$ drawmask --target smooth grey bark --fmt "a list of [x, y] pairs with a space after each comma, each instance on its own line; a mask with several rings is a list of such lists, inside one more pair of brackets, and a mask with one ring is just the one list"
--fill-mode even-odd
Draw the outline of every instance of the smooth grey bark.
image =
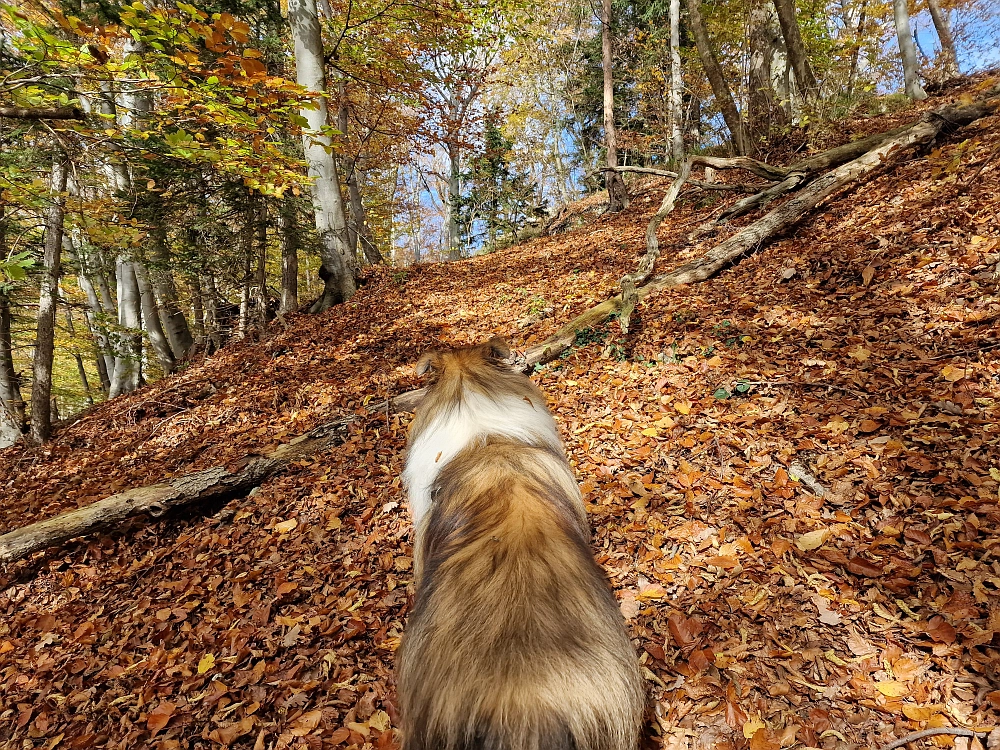
[[203, 345], [205, 342], [205, 320], [204, 307], [201, 287], [199, 278], [195, 275], [188, 278], [187, 285], [192, 307], [193, 333], [196, 345]]
[[223, 341], [218, 312], [218, 305], [219, 295], [214, 274], [209, 270], [202, 272], [201, 281], [202, 297], [204, 308], [204, 323], [206, 347], [206, 351], [209, 355], [222, 348]]
[[177, 288], [173, 276], [172, 265], [165, 227], [161, 225], [154, 228], [151, 234], [151, 249], [150, 279], [160, 314], [162, 327], [169, 343], [174, 361], [183, 359], [194, 345], [194, 339], [180, 303]]
[[738, 155], [746, 155], [749, 151], [749, 145], [742, 116], [738, 109], [725, 76], [712, 48], [705, 23], [700, 11], [700, 0], [687, 0], [688, 14], [691, 28], [703, 67], [724, 120], [730, 132], [734, 152]]
[[84, 311], [84, 319], [89, 330], [95, 341], [95, 354], [94, 358], [96, 370], [97, 370], [102, 393], [107, 396], [110, 390], [110, 374], [107, 367], [107, 363], [105, 358], [99, 347], [98, 341], [97, 328], [94, 322], [92, 313], [88, 311]]
[[65, 195], [69, 167], [65, 155], [60, 153], [53, 161], [50, 183], [50, 204], [46, 212], [44, 246], [38, 311], [36, 321], [36, 332], [31, 400], [31, 436], [36, 443], [41, 444], [48, 440], [51, 433], [51, 399], [55, 322], [61, 266]]
[[20, 438], [25, 424], [25, 404], [21, 395], [19, 379], [14, 368], [12, 353], [11, 321], [12, 317], [10, 299], [5, 289], [0, 285], [0, 449], [8, 447]]
[[[614, 88], [612, 34], [612, 0], [602, 0], [602, 14], [601, 18], [602, 34], [603, 102], [603, 123], [605, 132], [606, 166], [613, 169], [618, 166], [617, 141], [617, 134], [614, 116]], [[606, 171], [605, 177], [608, 194], [608, 211], [614, 213], [627, 208], [629, 201], [626, 187], [620, 175], [614, 171]]]
[[77, 249], [70, 236], [64, 233], [64, 248], [68, 256], [76, 259], [79, 270], [77, 277], [79, 286], [85, 293], [92, 314], [87, 319], [88, 325], [95, 341], [98, 370], [105, 395], [110, 391], [110, 375], [114, 368], [114, 357], [109, 338], [106, 322], [108, 318], [114, 316], [114, 312], [105, 308], [92, 281], [99, 271], [95, 272], [89, 258], [82, 245]]
[[323, 130], [328, 121], [328, 108], [325, 96], [326, 84], [322, 40], [315, 0], [288, 0], [288, 14], [293, 40], [297, 83], [316, 95], [316, 106], [302, 109], [299, 114], [309, 123], [302, 133], [303, 148], [309, 176], [313, 181], [311, 188], [316, 226], [321, 242], [321, 275], [324, 281], [324, 292], [311, 308], [311, 312], [320, 312], [351, 298], [356, 292], [354, 257], [350, 250], [344, 206], [334, 158], [332, 139]]
[[795, 0], [773, 0], [782, 36], [784, 40], [789, 62], [793, 71], [798, 89], [802, 97], [807, 101], [813, 100], [817, 92], [817, 82], [809, 61], [796, 16]]
[[172, 373], [176, 365], [174, 355], [166, 335], [161, 324], [161, 315], [147, 270], [142, 263], [136, 262], [133, 267], [140, 296], [140, 305], [143, 323], [156, 358], [164, 375]]
[[449, 207], [448, 212], [448, 259], [452, 261], [462, 259], [462, 245], [459, 218], [459, 199], [461, 195], [460, 158], [460, 149], [457, 143], [447, 143], [446, 150], [449, 159], [448, 196]]
[[290, 198], [284, 198], [279, 206], [278, 217], [282, 256], [281, 295], [279, 313], [285, 315], [298, 309], [298, 251], [299, 243], [294, 204]]
[[357, 159], [352, 159], [350, 165], [350, 177], [348, 181], [350, 212], [352, 217], [358, 217], [356, 225], [357, 229], [356, 239], [367, 262], [371, 265], [384, 264], [384, 258], [375, 243], [373, 235], [368, 224], [357, 175]]
[[138, 389], [141, 379], [141, 359], [142, 347], [141, 324], [141, 296], [135, 271], [134, 263], [123, 258], [119, 258], [116, 265], [118, 300], [118, 322], [121, 330], [114, 332], [111, 337], [115, 355], [114, 367], [111, 376], [110, 398], [124, 394]]
[[956, 48], [946, 10], [941, 7], [939, 0], [927, 0], [928, 8], [941, 45], [942, 71], [946, 81], [962, 75], [958, 63]]
[[671, 150], [672, 158], [676, 164], [680, 165], [684, 158], [684, 144], [682, 128], [683, 115], [682, 110], [682, 82], [681, 59], [679, 51], [680, 39], [680, 0], [670, 0], [669, 11], [670, 41], [670, 73], [671, 79], [670, 88]]
[[[8, 288], [0, 282], [0, 448], [8, 447], [20, 438], [25, 424], [25, 405], [20, 388], [20, 381], [13, 364], [12, 319], [11, 303]], [[6, 230], [7, 226], [4, 214], [4, 206], [0, 201], [0, 257], [7, 258]]]
[[770, 132], [772, 125], [780, 124], [784, 118], [784, 112], [776, 101], [772, 81], [772, 62], [777, 41], [777, 35], [772, 26], [772, 18], [768, 8], [763, 2], [755, 1], [750, 9], [749, 42], [748, 103], [748, 121], [749, 130], [755, 142], [765, 138]]
[[927, 95], [920, 82], [919, 78], [917, 57], [912, 35], [907, 4], [907, 0], [893, 0], [893, 13], [904, 76], [904, 91], [911, 99], [918, 100], [926, 99]]

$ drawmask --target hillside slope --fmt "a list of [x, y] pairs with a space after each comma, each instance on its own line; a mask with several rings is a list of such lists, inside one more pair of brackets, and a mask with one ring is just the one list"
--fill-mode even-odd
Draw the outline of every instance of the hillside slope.
[[[796, 232], [708, 282], [655, 294], [637, 309], [638, 326], [624, 339], [615, 324], [581, 334], [568, 356], [541, 368], [535, 377], [555, 413], [584, 489], [600, 561], [608, 572], [643, 660], [655, 710], [648, 729], [651, 744], [667, 747], [871, 747], [927, 726], [979, 726], [1000, 724], [1000, 354], [997, 264], [1000, 259], [1000, 117], [991, 117], [827, 204]], [[459, 263], [374, 272], [353, 302], [318, 317], [294, 316], [272, 325], [260, 342], [244, 342], [130, 396], [99, 405], [43, 447], [0, 452], [0, 532], [83, 505], [119, 490], [243, 458], [337, 416], [359, 414], [346, 444], [297, 465], [240, 501], [71, 543], [0, 571], [0, 745], [13, 747], [138, 748], [394, 747], [392, 657], [405, 621], [411, 572], [409, 526], [399, 480], [408, 415], [367, 413], [365, 404], [417, 386], [411, 365], [424, 349], [506, 334], [517, 348], [539, 342], [576, 313], [608, 296], [642, 251], [645, 225], [667, 185], [653, 182], [634, 198], [631, 210], [579, 230]], [[715, 240], [688, 248], [686, 236], [729, 199], [691, 192], [661, 228], [661, 268], [688, 260]], [[911, 119], [915, 111], [855, 123], [839, 137], [855, 137]], [[805, 471], [826, 489], [823, 498], [793, 479]]]

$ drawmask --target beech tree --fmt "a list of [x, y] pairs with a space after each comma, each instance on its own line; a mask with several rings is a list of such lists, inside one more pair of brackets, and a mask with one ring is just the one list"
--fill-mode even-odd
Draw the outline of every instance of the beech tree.
[[893, 17], [903, 71], [905, 91], [906, 95], [915, 100], [922, 100], [928, 97], [920, 82], [916, 51], [911, 29], [907, 4], [907, 0], [893, 0]]

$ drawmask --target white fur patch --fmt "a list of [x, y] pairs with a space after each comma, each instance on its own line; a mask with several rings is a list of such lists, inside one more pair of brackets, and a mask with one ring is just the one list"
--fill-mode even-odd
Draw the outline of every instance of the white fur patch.
[[477, 440], [484, 440], [490, 436], [502, 436], [531, 444], [547, 444], [561, 453], [563, 449], [555, 422], [543, 404], [533, 404], [523, 397], [511, 395], [495, 399], [466, 391], [460, 406], [434, 418], [414, 443], [410, 446], [403, 478], [408, 494], [411, 515], [415, 528], [419, 529], [421, 521], [431, 507], [431, 489], [439, 473], [447, 463], [465, 448]]

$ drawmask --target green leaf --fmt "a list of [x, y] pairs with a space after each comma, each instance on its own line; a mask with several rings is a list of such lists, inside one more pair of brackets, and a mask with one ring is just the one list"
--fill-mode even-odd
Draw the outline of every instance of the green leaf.
[[729, 398], [732, 394], [725, 388], [719, 388], [713, 394], [715, 398], [721, 400], [725, 400]]

